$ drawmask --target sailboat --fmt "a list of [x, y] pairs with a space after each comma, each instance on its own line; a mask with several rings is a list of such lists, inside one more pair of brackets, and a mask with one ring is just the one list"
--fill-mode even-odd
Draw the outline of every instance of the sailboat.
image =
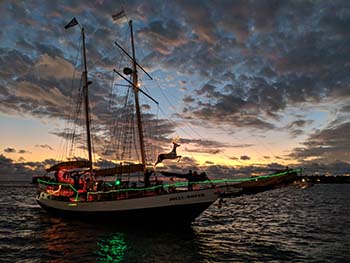
[[[132, 87], [135, 103], [135, 113], [137, 121], [137, 137], [141, 155], [141, 162], [121, 165], [105, 169], [93, 169], [92, 148], [90, 126], [90, 119], [89, 96], [88, 88], [91, 83], [88, 79], [85, 45], [85, 37], [84, 28], [81, 26], [83, 58], [83, 70], [82, 74], [85, 115], [86, 141], [88, 156], [88, 160], [73, 160], [57, 164], [47, 169], [47, 172], [54, 172], [53, 180], [39, 180], [39, 189], [36, 199], [39, 205], [46, 210], [60, 216], [72, 216], [82, 218], [104, 217], [117, 221], [127, 222], [142, 219], [142, 222], [156, 220], [156, 222], [177, 222], [190, 223], [219, 198], [220, 194], [229, 191], [239, 191], [239, 188], [232, 187], [236, 182], [230, 184], [211, 181], [205, 174], [195, 175], [191, 173], [179, 174], [155, 171], [154, 166], [166, 159], [175, 159], [179, 157], [176, 153], [176, 147], [180, 146], [174, 140], [174, 149], [169, 153], [159, 155], [153, 167], [147, 167], [146, 160], [146, 155], [139, 99], [139, 94], [142, 93], [154, 101], [156, 101], [140, 88], [138, 84], [138, 69], [145, 70], [136, 62], [132, 22], [130, 19], [129, 23], [131, 39], [132, 55], [128, 54], [120, 45], [116, 43], [128, 56], [132, 63], [132, 68], [124, 68], [123, 73], [131, 76], [131, 80], [114, 70], [120, 76]], [[122, 176], [131, 173], [143, 173], [143, 184], [139, 185]], [[156, 178], [159, 174], [172, 177], [180, 177], [185, 180], [165, 184]], [[105, 182], [99, 178], [109, 176], [118, 176], [114, 182]], [[74, 17], [66, 28], [73, 27], [79, 23]], [[150, 180], [151, 175], [156, 179]]]

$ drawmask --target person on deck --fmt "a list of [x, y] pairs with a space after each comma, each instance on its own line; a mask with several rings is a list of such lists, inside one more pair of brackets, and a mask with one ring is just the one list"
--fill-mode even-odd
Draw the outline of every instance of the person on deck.
[[193, 183], [192, 185], [193, 181], [193, 177], [192, 170], [189, 170], [188, 179], [187, 177], [188, 181], [188, 190], [191, 191], [193, 190]]
[[169, 185], [168, 189], [169, 193], [173, 193], [176, 192], [176, 187], [174, 183], [173, 176], [172, 178], [171, 176]]
[[152, 171], [148, 169], [147, 169], [144, 174], [144, 184], [145, 188], [149, 187], [150, 185], [150, 177], [153, 173], [153, 171]]

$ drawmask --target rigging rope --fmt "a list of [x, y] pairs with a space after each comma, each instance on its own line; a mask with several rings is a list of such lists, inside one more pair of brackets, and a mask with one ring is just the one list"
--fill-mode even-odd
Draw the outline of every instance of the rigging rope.
[[75, 67], [74, 67], [72, 79], [70, 92], [69, 101], [68, 105], [71, 105], [70, 109], [65, 117], [66, 121], [65, 120], [65, 125], [63, 131], [63, 136], [61, 136], [61, 139], [59, 147], [56, 158], [58, 160], [63, 160], [65, 159], [69, 156], [68, 151], [69, 153], [68, 147], [69, 149], [70, 135], [69, 131], [74, 128], [70, 126], [74, 126], [74, 122], [76, 110], [74, 106], [76, 106], [73, 99], [77, 97], [74, 94], [75, 88], [75, 84], [76, 78], [75, 78], [77, 70], [76, 71], [76, 67], [79, 57], [80, 52], [81, 54], [82, 41], [81, 37], [80, 39], [79, 37], [79, 43], [75, 57], [74, 63]]

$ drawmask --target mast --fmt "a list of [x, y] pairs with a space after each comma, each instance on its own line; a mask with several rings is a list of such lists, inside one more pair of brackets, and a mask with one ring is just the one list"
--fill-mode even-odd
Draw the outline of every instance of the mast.
[[91, 173], [92, 171], [92, 149], [91, 144], [90, 123], [89, 103], [88, 90], [88, 86], [93, 82], [89, 81], [88, 82], [87, 69], [86, 59], [85, 40], [85, 36], [84, 29], [83, 27], [81, 28], [83, 47], [83, 62], [84, 66], [83, 77], [83, 91], [85, 106], [86, 129], [87, 138], [88, 154], [90, 165], [89, 163]]
[[131, 35], [132, 56], [133, 67], [132, 72], [132, 80], [134, 93], [135, 97], [135, 101], [136, 113], [138, 130], [139, 138], [141, 153], [141, 160], [144, 167], [146, 166], [145, 149], [144, 143], [143, 130], [141, 118], [141, 112], [139, 103], [138, 90], [139, 92], [137, 69], [136, 58], [135, 54], [134, 41], [133, 33], [132, 20], [130, 20], [129, 23]]

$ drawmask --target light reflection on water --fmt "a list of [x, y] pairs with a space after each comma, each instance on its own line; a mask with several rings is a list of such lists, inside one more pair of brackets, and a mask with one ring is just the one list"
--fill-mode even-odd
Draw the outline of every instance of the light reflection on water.
[[[296, 187], [283, 188], [248, 196], [226, 199], [221, 209], [215, 204], [202, 214], [190, 228], [171, 230], [158, 229], [156, 220], [153, 227], [145, 229], [142, 225], [126, 227], [103, 222], [87, 223], [79, 221], [51, 217], [37, 206], [34, 199], [35, 188], [24, 186], [10, 188], [0, 184], [0, 262], [7, 262], [172, 262], [318, 262], [350, 262], [350, 204], [350, 185], [316, 185], [311, 188], [303, 189]], [[23, 196], [29, 196], [32, 198], [23, 200]]]
[[112, 237], [107, 239], [103, 239], [97, 242], [97, 246], [98, 248], [96, 253], [98, 257], [98, 261], [100, 262], [107, 263], [113, 262], [117, 263], [120, 262], [124, 259], [125, 253], [128, 247], [125, 240], [125, 234], [121, 233], [117, 233], [112, 236]]

